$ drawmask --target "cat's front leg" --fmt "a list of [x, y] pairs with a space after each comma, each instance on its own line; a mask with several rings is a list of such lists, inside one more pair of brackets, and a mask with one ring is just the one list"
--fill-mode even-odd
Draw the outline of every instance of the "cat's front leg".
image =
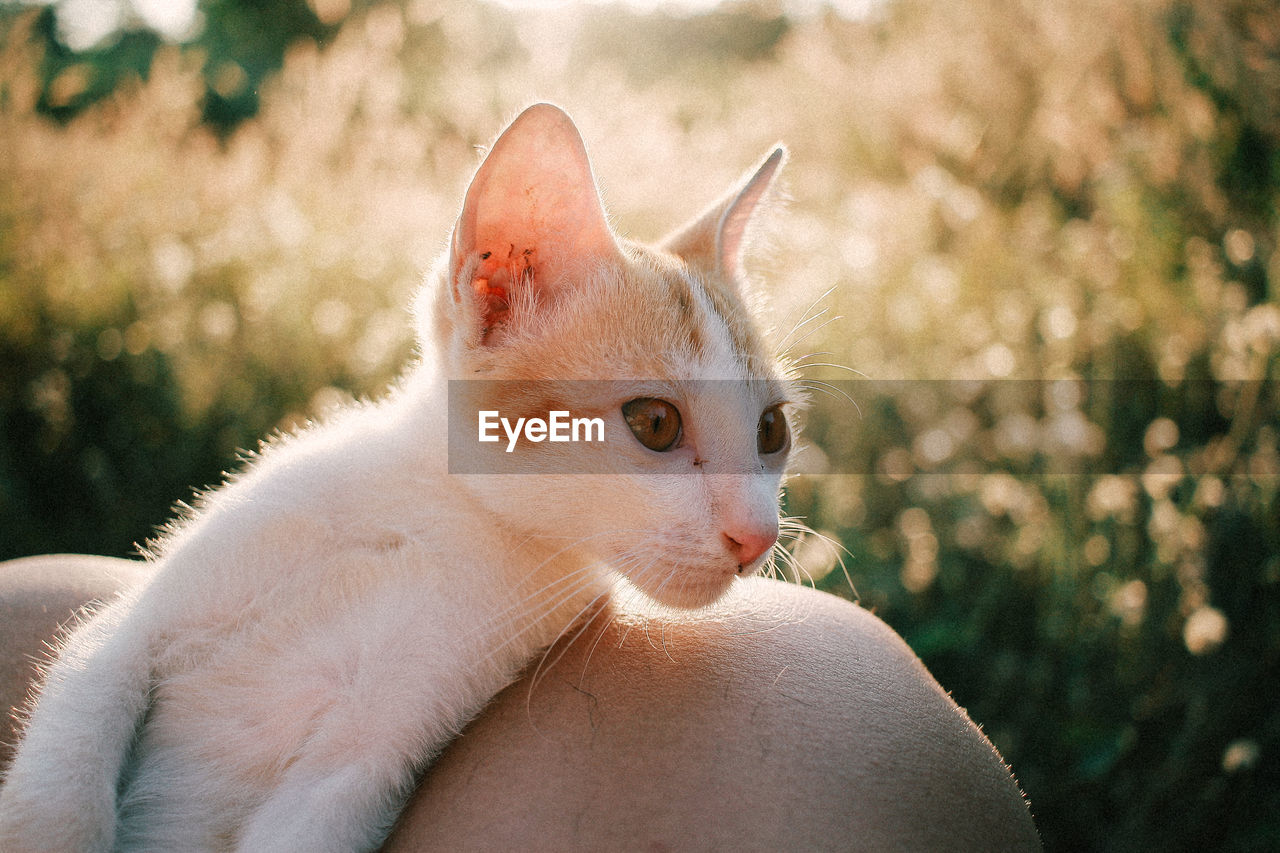
[[374, 850], [381, 844], [400, 810], [414, 778], [411, 766], [404, 756], [385, 755], [384, 762], [371, 762], [366, 755], [355, 763], [322, 771], [317, 767], [293, 766], [283, 783], [253, 815], [242, 834], [237, 849], [241, 853], [318, 853]]
[[[439, 685], [447, 677], [406, 665], [399, 675], [367, 673], [360, 689], [345, 691], [316, 719], [313, 731], [298, 747], [291, 762], [267, 797], [243, 825], [237, 849], [241, 853], [317, 853], [376, 849], [389, 831], [421, 767], [436, 755], [497, 686], [489, 685], [478, 691], [459, 683], [445, 695], [427, 685]], [[424, 685], [421, 689], [403, 690], [403, 684]]]
[[48, 671], [19, 749], [0, 789], [0, 850], [12, 853], [55, 850], [110, 851], [115, 845], [117, 784], [126, 753], [147, 706], [150, 664], [145, 619], [128, 620], [136, 595], [127, 594], [69, 635]]

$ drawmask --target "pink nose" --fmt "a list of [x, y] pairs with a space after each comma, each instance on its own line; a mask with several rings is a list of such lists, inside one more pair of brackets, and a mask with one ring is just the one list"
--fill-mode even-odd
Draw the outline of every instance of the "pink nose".
[[760, 557], [771, 549], [777, 540], [778, 534], [777, 527], [767, 528], [736, 530], [732, 532], [726, 531], [722, 533], [727, 548], [738, 562], [740, 568], [753, 563]]

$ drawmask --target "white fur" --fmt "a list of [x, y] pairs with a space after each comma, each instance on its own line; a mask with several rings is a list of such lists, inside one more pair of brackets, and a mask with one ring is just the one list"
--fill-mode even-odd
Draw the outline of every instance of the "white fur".
[[[153, 578], [67, 637], [44, 682], [21, 747], [0, 791], [0, 851], [339, 851], [371, 849], [383, 838], [417, 772], [529, 661], [610, 590], [615, 568], [658, 599], [691, 605], [713, 601], [744, 568], [724, 549], [724, 518], [775, 526], [781, 467], [757, 465], [754, 429], [765, 399], [685, 399], [697, 450], [717, 473], [654, 475], [644, 451], [629, 447], [612, 474], [450, 475], [444, 451], [448, 377], [464, 371], [470, 321], [452, 296], [470, 285], [444, 274], [432, 287], [437, 306], [457, 312], [442, 331], [424, 319], [423, 360], [386, 400], [357, 407], [267, 448], [244, 473], [213, 493], [160, 543]], [[689, 377], [743, 375], [723, 329], [714, 329], [700, 361], [681, 358], [672, 369]], [[574, 317], [571, 296], [553, 310]], [[615, 409], [609, 429], [626, 431]]]
[[[238, 850], [362, 850], [378, 843], [414, 771], [605, 587], [603, 574], [591, 573], [549, 589], [548, 602], [524, 600], [539, 588], [582, 568], [581, 557], [532, 541], [483, 510], [448, 480], [437, 444], [423, 437], [444, 432], [433, 413], [444, 412], [438, 384], [355, 412], [269, 450], [247, 475], [215, 494], [169, 545], [150, 584], [70, 636], [34, 710], [33, 723], [3, 788], [3, 849], [184, 850], [223, 848], [228, 828], [244, 827]], [[150, 716], [138, 742], [114, 843], [115, 783], [150, 684], [155, 685]]]

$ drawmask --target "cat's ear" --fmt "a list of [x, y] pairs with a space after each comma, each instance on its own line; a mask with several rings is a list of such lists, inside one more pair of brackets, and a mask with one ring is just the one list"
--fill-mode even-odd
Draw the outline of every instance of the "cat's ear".
[[569, 116], [555, 106], [543, 103], [528, 107], [501, 134], [471, 181], [452, 239], [449, 267], [454, 303], [465, 307], [472, 322], [478, 324], [480, 342], [487, 341], [490, 332], [513, 320], [512, 313], [542, 301], [599, 265], [621, 256], [605, 215], [582, 138]]
[[751, 220], [766, 196], [787, 156], [786, 148], [779, 145], [752, 171], [747, 173], [734, 189], [690, 223], [673, 233], [661, 244], [664, 249], [679, 256], [691, 265], [719, 275], [726, 283], [734, 284], [740, 281], [742, 274], [742, 261]]

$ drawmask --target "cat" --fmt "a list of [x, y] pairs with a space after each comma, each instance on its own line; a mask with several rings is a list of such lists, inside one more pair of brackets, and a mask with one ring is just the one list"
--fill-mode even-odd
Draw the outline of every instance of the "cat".
[[[382, 841], [419, 772], [481, 707], [615, 587], [618, 577], [661, 605], [700, 608], [770, 560], [779, 532], [779, 497], [802, 394], [749, 311], [743, 257], [748, 231], [787, 154], [778, 146], [723, 199], [654, 247], [624, 240], [609, 225], [581, 136], [571, 119], [554, 105], [537, 104], [523, 111], [495, 141], [470, 183], [451, 240], [415, 304], [420, 354], [384, 400], [356, 405], [271, 445], [150, 544], [153, 578], [104, 608], [67, 636], [45, 676], [0, 795], [0, 850], [202, 850], [313, 851], [372, 849]], [[455, 423], [453, 410], [548, 414], [548, 388], [556, 388], [555, 407], [600, 418], [610, 441], [571, 445], [521, 442], [517, 474], [450, 473], [456, 464], [476, 471], [510, 450], [505, 441], [486, 445]], [[583, 454], [590, 465], [567, 471], [566, 453]]]

